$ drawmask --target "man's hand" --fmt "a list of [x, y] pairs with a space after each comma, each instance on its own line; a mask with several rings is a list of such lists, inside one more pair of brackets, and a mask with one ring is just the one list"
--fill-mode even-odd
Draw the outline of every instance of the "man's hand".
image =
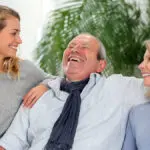
[[6, 150], [4, 148], [0, 146], [0, 150]]
[[36, 102], [48, 89], [45, 85], [41, 84], [33, 88], [24, 96], [23, 100], [23, 104], [26, 108], [27, 107], [31, 108]]

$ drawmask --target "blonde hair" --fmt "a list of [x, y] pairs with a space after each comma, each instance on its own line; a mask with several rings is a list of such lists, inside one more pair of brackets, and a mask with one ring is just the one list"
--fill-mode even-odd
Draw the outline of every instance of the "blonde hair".
[[147, 40], [143, 43], [145, 43], [146, 48], [150, 53], [150, 40]]
[[[17, 57], [7, 57], [3, 59], [2, 70], [6, 73], [10, 74], [12, 76], [10, 77], [17, 78], [19, 77], [19, 58]], [[20, 17], [18, 13], [19, 12], [17, 12], [11, 8], [10, 8], [6, 6], [0, 5], [0, 31], [4, 29], [2, 28], [5, 28], [7, 24], [6, 21], [8, 18], [12, 17], [12, 16], [16, 18], [20, 21]]]
[[[145, 97], [150, 98], [150, 87], [148, 86], [144, 86], [144, 93]], [[150, 40], [145, 40], [147, 41], [144, 41], [145, 47], [146, 45], [146, 50], [150, 52]]]

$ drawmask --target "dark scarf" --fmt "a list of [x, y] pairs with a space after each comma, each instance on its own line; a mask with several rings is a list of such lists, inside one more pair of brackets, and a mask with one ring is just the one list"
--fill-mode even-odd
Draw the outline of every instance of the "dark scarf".
[[69, 95], [64, 106], [62, 111], [59, 117], [55, 123], [54, 125], [49, 139], [48, 142], [45, 147], [45, 150], [69, 150], [71, 149], [73, 144], [77, 126], [78, 124], [78, 120], [80, 111], [81, 99], [80, 94], [89, 80], [89, 77], [88, 79], [78, 82], [72, 82], [70, 83], [65, 80], [62, 80], [60, 87], [60, 89], [69, 93]]

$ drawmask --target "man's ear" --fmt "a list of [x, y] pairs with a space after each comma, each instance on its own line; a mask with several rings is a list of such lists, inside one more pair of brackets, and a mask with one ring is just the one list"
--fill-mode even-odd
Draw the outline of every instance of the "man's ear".
[[103, 72], [106, 67], [107, 63], [106, 64], [106, 60], [99, 60], [99, 64], [97, 69], [97, 73], [99, 73]]

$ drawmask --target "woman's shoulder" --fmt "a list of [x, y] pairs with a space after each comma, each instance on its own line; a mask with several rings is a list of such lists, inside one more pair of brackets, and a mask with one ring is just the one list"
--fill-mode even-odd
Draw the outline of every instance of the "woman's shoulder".
[[150, 111], [150, 102], [146, 102], [146, 103], [141, 104], [133, 107], [132, 110], [132, 111], [137, 112], [142, 112], [148, 110]]
[[20, 62], [19, 60], [21, 68], [23, 66], [29, 66], [29, 65], [33, 66], [34, 64], [29, 60], [20, 59]]
[[130, 116], [131, 120], [138, 120], [143, 118], [143, 119], [148, 117], [149, 119], [150, 115], [150, 102], [146, 102], [146, 103], [138, 105], [133, 107], [130, 112]]
[[32, 62], [28, 60], [20, 60], [20, 73], [37, 73], [39, 70], [39, 68]]
[[36, 81], [36, 80], [40, 82], [48, 77], [49, 78], [49, 76], [47, 76], [47, 75], [41, 68], [37, 66], [32, 62], [28, 60], [20, 60], [20, 77], [24, 77], [26, 78], [30, 77], [30, 79], [32, 79]]

